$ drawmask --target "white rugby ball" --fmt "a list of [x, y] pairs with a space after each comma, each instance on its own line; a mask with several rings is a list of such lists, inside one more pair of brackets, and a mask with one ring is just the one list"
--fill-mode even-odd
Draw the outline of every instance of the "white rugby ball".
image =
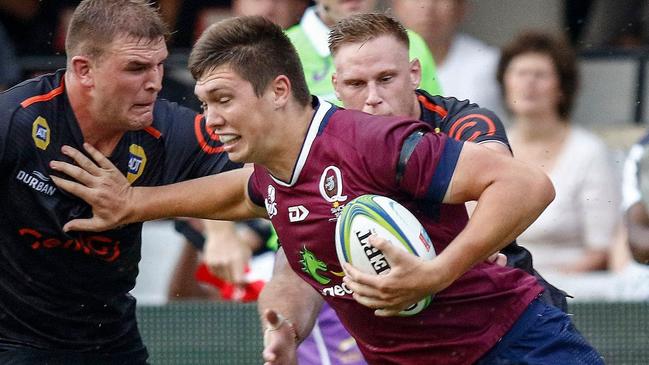
[[[336, 224], [335, 239], [337, 254], [340, 263], [347, 262], [363, 272], [380, 275], [389, 272], [391, 266], [383, 253], [369, 244], [368, 239], [372, 233], [388, 240], [392, 244], [425, 260], [429, 260], [437, 256], [434, 247], [426, 231], [416, 217], [398, 202], [383, 196], [368, 194], [358, 197], [345, 204]], [[433, 296], [429, 296], [403, 311], [399, 315], [408, 316], [419, 313], [430, 304]]]

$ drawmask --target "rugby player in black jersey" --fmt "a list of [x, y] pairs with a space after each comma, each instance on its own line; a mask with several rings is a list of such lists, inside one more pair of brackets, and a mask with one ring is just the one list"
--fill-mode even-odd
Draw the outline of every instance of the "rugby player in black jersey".
[[241, 166], [228, 160], [217, 137], [208, 130], [203, 117], [188, 109], [158, 98], [167, 51], [165, 42], [169, 32], [156, 10], [146, 0], [87, 0], [81, 2], [73, 14], [66, 41], [67, 68], [22, 83], [0, 94], [0, 167], [3, 171], [1, 179], [0, 212], [0, 364], [145, 364], [148, 355], [138, 332], [135, 314], [135, 299], [128, 294], [135, 284], [141, 252], [141, 223], [130, 224], [108, 231], [96, 233], [62, 231], [63, 224], [72, 218], [90, 217], [93, 211], [86, 203], [58, 189], [52, 181], [49, 161], [65, 159], [61, 149], [65, 145], [82, 149], [83, 142], [93, 144], [112, 161], [133, 186], [160, 185], [228, 170]]

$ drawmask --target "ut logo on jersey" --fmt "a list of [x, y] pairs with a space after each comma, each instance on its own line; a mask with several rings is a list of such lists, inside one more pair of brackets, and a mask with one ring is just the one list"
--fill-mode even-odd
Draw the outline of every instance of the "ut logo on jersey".
[[129, 148], [129, 158], [127, 176], [127, 180], [132, 183], [139, 178], [142, 174], [144, 170], [146, 165], [147, 159], [144, 149], [142, 147], [135, 144], [132, 144]]
[[32, 127], [32, 137], [36, 147], [42, 150], [46, 150], [50, 142], [50, 128], [46, 119], [40, 116], [34, 120]]
[[343, 206], [341, 203], [347, 200], [347, 195], [342, 195], [343, 187], [342, 174], [339, 168], [335, 166], [328, 166], [323, 172], [320, 179], [319, 188], [321, 195], [327, 202], [332, 203], [331, 213], [335, 216], [329, 220], [331, 221], [336, 220], [342, 210]]

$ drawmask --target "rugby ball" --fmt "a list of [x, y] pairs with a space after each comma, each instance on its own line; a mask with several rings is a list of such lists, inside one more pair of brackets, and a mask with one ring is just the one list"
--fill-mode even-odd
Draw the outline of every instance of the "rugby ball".
[[[363, 272], [380, 275], [388, 273], [390, 269], [390, 264], [382, 252], [369, 244], [368, 239], [372, 233], [388, 240], [392, 244], [425, 260], [429, 260], [437, 256], [434, 247], [426, 231], [416, 217], [398, 202], [383, 196], [368, 194], [358, 197], [345, 204], [336, 224], [335, 241], [338, 259], [342, 266], [345, 261]], [[429, 296], [403, 311], [399, 315], [408, 316], [419, 313], [430, 304], [433, 296]]]

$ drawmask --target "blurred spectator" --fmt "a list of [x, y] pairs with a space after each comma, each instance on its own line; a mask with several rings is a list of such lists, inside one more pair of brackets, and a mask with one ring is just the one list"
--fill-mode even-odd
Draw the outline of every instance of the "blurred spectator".
[[630, 149], [628, 157], [624, 167], [623, 186], [623, 205], [625, 212], [629, 246], [634, 259], [638, 262], [645, 264], [649, 264], [649, 133]]
[[0, 22], [0, 91], [4, 90], [12, 85], [21, 78], [21, 70], [15, 54], [13, 44], [9, 39], [2, 24]]
[[309, 0], [232, 0], [232, 12], [236, 15], [262, 15], [285, 29], [298, 23], [309, 3]]
[[619, 47], [630, 48], [645, 45], [649, 45], [649, 2], [646, 0], [619, 0], [615, 1], [603, 0], [594, 0], [585, 23], [582, 36], [579, 45], [584, 48]]
[[9, 36], [15, 47], [17, 55], [21, 56], [30, 55], [44, 55], [63, 54], [67, 20], [75, 6], [79, 4], [79, 0], [64, 0], [50, 1], [28, 0], [2, 0], [0, 4], [0, 23], [4, 24]]
[[[334, 70], [333, 62], [328, 47], [328, 39], [329, 29], [334, 23], [348, 15], [373, 11], [376, 6], [376, 0], [343, 1], [337, 0], [315, 0], [316, 5], [307, 9], [301, 19], [299, 24], [287, 29], [287, 34], [295, 46], [302, 63], [308, 85], [311, 93], [334, 103], [340, 104], [335, 95], [331, 80]], [[419, 59], [422, 69], [422, 80], [419, 87], [434, 95], [439, 95], [441, 91], [436, 74], [435, 63], [431, 54], [422, 38], [413, 32], [409, 31], [410, 47], [410, 57]]]
[[608, 252], [619, 220], [619, 183], [611, 163], [607, 147], [599, 138], [584, 129], [571, 125], [569, 117], [577, 85], [577, 73], [574, 52], [565, 42], [543, 33], [529, 32], [519, 36], [504, 48], [498, 69], [498, 79], [502, 86], [507, 107], [511, 113], [513, 125], [508, 134], [515, 157], [540, 168], [548, 174], [555, 185], [556, 198], [542, 214], [519, 238], [519, 242], [533, 253], [536, 268], [542, 273], [581, 272], [606, 269]]
[[[229, 15], [230, 0], [158, 0], [161, 13], [171, 29], [175, 31], [169, 42], [171, 48], [178, 48], [188, 50], [205, 28], [207, 26], [218, 19]], [[216, 18], [212, 21], [207, 19], [214, 15]]]
[[469, 35], [457, 32], [467, 13], [469, 5], [466, 0], [393, 0], [392, 5], [396, 17], [407, 27], [415, 31], [423, 37], [432, 53], [437, 66], [437, 74], [443, 89], [444, 95], [451, 95], [461, 100], [468, 99], [482, 107], [488, 108], [504, 119], [501, 96], [496, 79], [496, 69], [499, 57], [499, 50]]

